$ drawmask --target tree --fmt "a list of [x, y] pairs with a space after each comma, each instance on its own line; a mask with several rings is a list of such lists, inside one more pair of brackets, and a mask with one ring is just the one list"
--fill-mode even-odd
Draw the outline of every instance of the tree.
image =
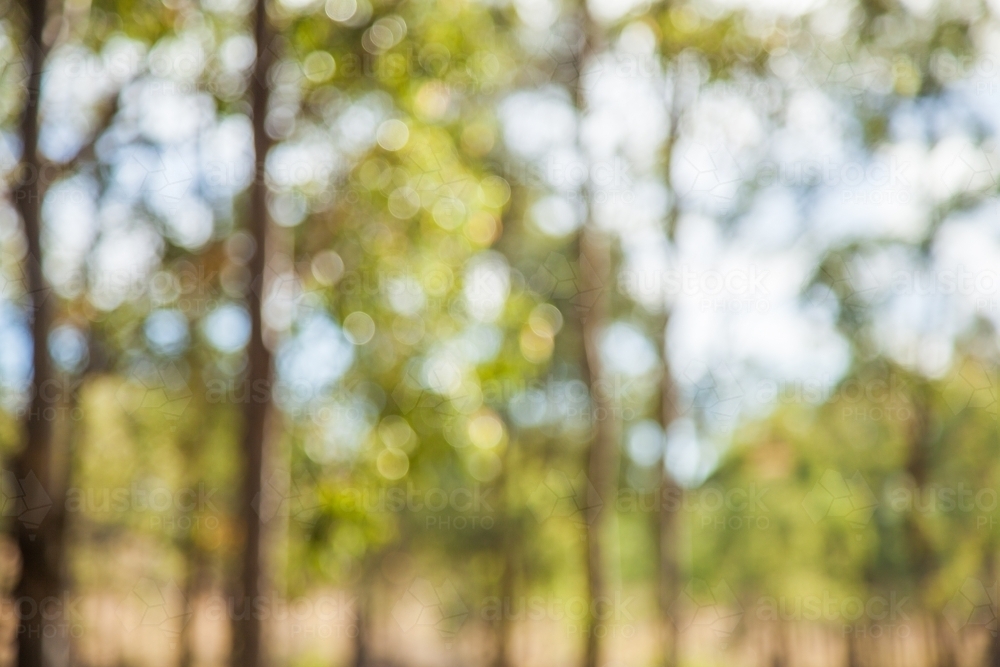
[[[266, 171], [267, 156], [272, 142], [265, 128], [269, 106], [269, 78], [274, 56], [273, 34], [269, 24], [266, 0], [256, 0], [254, 7], [254, 32], [255, 58], [248, 93], [252, 114], [254, 157], [253, 179], [249, 189], [246, 215], [247, 227], [254, 244], [253, 252], [249, 260], [250, 284], [245, 296], [251, 320], [251, 329], [247, 352], [248, 357], [247, 386], [253, 388], [262, 387], [268, 390], [274, 385], [271, 355], [265, 343], [263, 309], [268, 251], [270, 245]], [[235, 602], [233, 663], [235, 667], [257, 667], [265, 662], [261, 620], [254, 606], [267, 591], [264, 551], [264, 520], [259, 510], [267, 449], [270, 401], [249, 400], [245, 405], [243, 430], [243, 475], [240, 509], [243, 534], [242, 564]]]
[[[41, 208], [44, 186], [41, 176], [42, 161], [38, 149], [41, 88], [46, 52], [43, 42], [43, 33], [46, 22], [46, 1], [28, 1], [22, 3], [28, 22], [24, 45], [24, 62], [27, 72], [24, 106], [20, 126], [22, 149], [20, 164], [21, 177], [13, 195], [20, 214], [27, 245], [27, 254], [24, 267], [26, 297], [31, 315], [32, 375], [29, 388], [30, 404], [23, 423], [25, 437], [23, 449], [14, 466], [16, 476], [22, 485], [38, 485], [31, 492], [55, 494], [59, 500], [60, 472], [52, 447], [52, 421], [47, 415], [51, 408], [42, 389], [50, 384], [53, 377], [52, 366], [48, 351], [48, 338], [53, 317], [53, 302], [42, 267], [41, 228]], [[61, 520], [50, 520], [36, 530], [26, 521], [17, 522], [17, 539], [22, 569], [15, 595], [40, 603], [44, 599], [61, 594], [62, 545]], [[57, 661], [52, 644], [46, 641], [48, 625], [40, 614], [21, 618], [17, 629], [18, 663], [21, 667], [41, 667]]]

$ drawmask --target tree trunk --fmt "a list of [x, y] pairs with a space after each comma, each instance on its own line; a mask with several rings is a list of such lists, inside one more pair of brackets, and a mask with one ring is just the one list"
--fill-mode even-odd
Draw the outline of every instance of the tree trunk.
[[588, 485], [586, 510], [587, 576], [590, 606], [586, 635], [584, 667], [596, 667], [600, 659], [601, 649], [599, 619], [596, 613], [608, 599], [605, 571], [604, 535], [607, 518], [614, 510], [615, 490], [617, 479], [615, 438], [614, 399], [605, 381], [600, 355], [599, 337], [607, 321], [609, 288], [607, 284], [611, 275], [610, 241], [588, 221], [583, 230], [580, 246], [580, 263], [587, 308], [582, 315], [582, 328], [585, 353], [581, 363], [590, 391], [593, 435], [587, 454]]
[[377, 582], [379, 566], [385, 556], [385, 549], [378, 549], [366, 554], [362, 567], [362, 571], [356, 584], [356, 600], [354, 610], [354, 615], [356, 622], [356, 632], [353, 643], [354, 648], [352, 666], [357, 667], [369, 667], [383, 662], [374, 654], [373, 649], [376, 645], [375, 638], [375, 631]]
[[[255, 0], [255, 27], [256, 59], [249, 87], [255, 155], [254, 177], [249, 189], [247, 219], [247, 228], [255, 242], [255, 251], [249, 262], [251, 285], [246, 294], [251, 320], [251, 335], [248, 347], [248, 366], [246, 380], [252, 397], [258, 387], [269, 388], [271, 384], [271, 355], [264, 341], [262, 310], [268, 234], [267, 189], [265, 174], [266, 158], [271, 145], [265, 126], [269, 100], [268, 73], [272, 63], [271, 32], [268, 21], [265, 0]], [[244, 532], [242, 567], [233, 606], [233, 667], [258, 667], [263, 664], [261, 619], [253, 613], [253, 604], [266, 590], [263, 582], [262, 553], [263, 520], [255, 508], [261, 500], [267, 420], [269, 399], [264, 401], [247, 400], [244, 407], [244, 428], [243, 445], [244, 477], [240, 509]]]
[[179, 639], [180, 656], [178, 661], [179, 667], [191, 667], [198, 661], [194, 641], [194, 633], [196, 620], [196, 607], [200, 602], [202, 594], [208, 587], [210, 579], [209, 566], [205, 552], [188, 539], [184, 547], [184, 558], [186, 573], [184, 593], [184, 599], [186, 616], [182, 622]]
[[787, 623], [779, 619], [774, 625], [774, 641], [771, 658], [771, 663], [772, 667], [788, 667], [790, 662], [789, 658], [790, 656]]
[[[580, 362], [582, 378], [589, 388], [592, 429], [591, 438], [586, 454], [586, 467], [589, 484], [586, 490], [586, 558], [588, 593], [590, 610], [585, 631], [584, 667], [596, 667], [601, 657], [601, 647], [598, 608], [607, 597], [605, 551], [603, 541], [607, 517], [614, 511], [614, 493], [617, 482], [617, 474], [614, 425], [614, 398], [605, 383], [600, 354], [599, 337], [609, 317], [609, 284], [612, 274], [611, 244], [605, 233], [597, 229], [592, 217], [590, 183], [585, 182], [580, 192], [587, 213], [578, 238], [578, 259], [581, 288], [574, 305], [579, 321], [583, 342], [583, 352]], [[587, 103], [582, 77], [596, 42], [596, 27], [582, 3], [578, 10], [578, 24], [581, 40], [574, 54], [573, 80], [569, 83], [581, 128]], [[579, 137], [578, 142], [583, 156], [588, 152]]]
[[937, 615], [933, 619], [933, 627], [939, 648], [937, 664], [938, 667], [953, 667], [957, 664], [955, 647], [949, 635], [949, 629], [944, 619]]
[[[667, 444], [664, 439], [657, 502], [656, 542], [658, 569], [658, 606], [662, 636], [663, 667], [676, 667], [679, 663], [679, 633], [669, 614], [669, 607], [679, 594], [680, 582], [680, 570], [677, 551], [678, 527], [678, 514], [667, 509], [671, 506], [667, 501], [681, 490], [667, 468]], [[680, 85], [675, 78], [670, 109], [670, 128], [664, 148], [663, 170], [671, 204], [667, 213], [665, 228], [666, 238], [673, 244], [680, 211], [672, 181], [673, 150], [677, 140], [682, 107]], [[669, 329], [672, 304], [667, 302], [668, 295], [664, 294], [664, 306], [665, 312], [662, 333], [663, 376], [661, 380], [660, 423], [665, 437], [671, 425], [679, 416], [677, 390], [669, 360]]]
[[509, 650], [511, 629], [512, 625], [507, 613], [508, 605], [513, 605], [516, 559], [516, 548], [519, 536], [519, 525], [515, 521], [512, 513], [510, 488], [511, 470], [515, 458], [512, 450], [517, 445], [513, 438], [504, 451], [502, 472], [497, 482], [499, 493], [498, 501], [500, 514], [498, 523], [501, 533], [501, 543], [502, 571], [499, 584], [501, 612], [495, 626], [495, 652], [492, 667], [507, 667], [510, 661]]
[[[658, 594], [659, 609], [661, 620], [663, 663], [666, 667], [675, 667], [678, 663], [678, 636], [676, 628], [669, 615], [669, 608], [678, 594], [680, 576], [676, 550], [678, 529], [677, 522], [677, 513], [670, 510], [672, 504], [667, 501], [681, 491], [666, 466], [666, 442], [661, 462], [660, 479], [657, 497], [657, 530]], [[664, 368], [661, 389], [660, 421], [665, 435], [676, 416], [676, 389], [671, 372], [667, 355], [667, 334], [669, 323], [669, 314], [665, 319], [663, 341]]]
[[851, 628], [846, 637], [845, 655], [846, 667], [860, 667], [861, 663], [859, 656], [858, 643], [856, 635], [857, 626]]
[[983, 662], [986, 667], [1000, 667], [1000, 619], [1000, 582], [997, 577], [996, 549], [994, 545], [994, 540], [990, 539], [986, 542], [983, 560], [984, 577], [990, 602], [992, 621], [987, 627], [988, 644], [984, 656]]
[[[932, 443], [933, 416], [929, 396], [930, 388], [921, 381], [915, 381], [911, 396], [913, 416], [907, 428], [908, 448], [905, 469], [912, 479], [914, 486], [913, 493], [916, 503], [904, 517], [904, 538], [917, 590], [921, 599], [936, 565], [933, 545], [926, 531], [919, 506], [928, 482]], [[935, 613], [935, 631], [939, 648], [938, 667], [954, 667], [955, 657], [942, 619]]]
[[353, 667], [366, 667], [370, 664], [369, 645], [368, 592], [367, 577], [365, 577], [358, 593], [356, 605], [354, 611], [356, 619], [356, 632], [353, 643], [354, 648]]
[[[23, 147], [19, 181], [14, 192], [15, 204], [22, 218], [28, 248], [23, 269], [27, 307], [31, 316], [32, 354], [32, 377], [29, 387], [31, 400], [23, 419], [25, 446], [13, 466], [15, 479], [5, 479], [21, 493], [15, 530], [21, 559], [21, 573], [14, 595], [39, 604], [45, 597], [61, 597], [62, 535], [59, 508], [52, 498], [58, 498], [53, 460], [51, 411], [42, 388], [49, 385], [53, 375], [47, 347], [47, 340], [53, 316], [50, 292], [42, 271], [41, 256], [41, 199], [45, 190], [39, 178], [40, 160], [38, 153], [40, 88], [45, 54], [42, 39], [46, 17], [45, 0], [24, 0], [23, 6], [29, 22], [24, 48], [27, 73], [26, 100], [20, 123], [20, 131]], [[40, 613], [19, 620], [17, 631], [18, 667], [39, 667], [56, 664], [58, 658], [48, 645], [44, 635], [51, 635], [56, 621], [45, 621]]]

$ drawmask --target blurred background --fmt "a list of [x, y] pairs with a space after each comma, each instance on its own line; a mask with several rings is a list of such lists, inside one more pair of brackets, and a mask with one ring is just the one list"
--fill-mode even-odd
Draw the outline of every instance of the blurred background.
[[997, 626], [1000, 535], [997, 368], [1000, 315], [1000, 3], [984, 0], [0, 0], [0, 638], [0, 664], [27, 667], [223, 666], [485, 667], [1000, 666]]

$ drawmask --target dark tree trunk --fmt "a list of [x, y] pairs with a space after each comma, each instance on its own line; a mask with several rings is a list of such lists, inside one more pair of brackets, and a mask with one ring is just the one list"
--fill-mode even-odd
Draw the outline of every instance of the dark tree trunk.
[[373, 589], [375, 582], [377, 567], [376, 563], [380, 562], [383, 555], [380, 551], [369, 555], [362, 567], [356, 590], [357, 595], [354, 611], [356, 623], [356, 632], [353, 643], [354, 647], [353, 667], [366, 667], [377, 662], [373, 659], [372, 650], [372, 615]]
[[495, 626], [495, 652], [492, 667], [507, 667], [510, 660], [509, 649], [511, 622], [506, 611], [514, 596], [516, 557], [516, 547], [519, 535], [519, 526], [511, 512], [510, 493], [511, 468], [515, 460], [513, 451], [516, 441], [512, 440], [504, 452], [502, 472], [497, 482], [500, 518], [498, 523], [501, 531], [501, 541], [502, 571], [499, 584], [501, 612]]
[[[589, 388], [592, 430], [585, 463], [589, 484], [585, 490], [586, 556], [587, 580], [590, 609], [585, 630], [585, 645], [582, 667], [596, 667], [601, 659], [601, 630], [596, 612], [607, 595], [604, 535], [607, 518], [614, 510], [614, 500], [617, 478], [614, 408], [614, 398], [605, 383], [600, 354], [599, 337], [609, 317], [611, 268], [612, 263], [610, 239], [597, 228], [592, 218], [591, 201], [591, 184], [586, 182], [580, 192], [587, 212], [578, 240], [577, 252], [581, 289], [573, 305], [578, 316], [583, 345], [580, 365], [582, 378]], [[578, 8], [580, 42], [574, 53], [573, 80], [569, 82], [581, 126], [587, 103], [582, 77], [591, 54], [596, 46], [596, 29], [584, 4]], [[582, 154], [586, 155], [586, 148], [578, 141]]]
[[355, 608], [356, 624], [356, 632], [353, 643], [354, 647], [354, 654], [353, 663], [354, 667], [367, 667], [370, 662], [369, 649], [368, 645], [369, 639], [368, 634], [369, 628], [367, 616], [367, 601], [365, 598], [368, 589], [362, 588], [358, 596], [357, 606]]
[[989, 635], [989, 640], [983, 662], [988, 667], [1000, 667], [1000, 581], [997, 574], [997, 549], [994, 539], [988, 539], [984, 547], [983, 560], [984, 574], [988, 592], [993, 620], [987, 628]]
[[[662, 664], [666, 667], [676, 667], [679, 663], [679, 633], [669, 614], [670, 606], [679, 594], [681, 572], [677, 552], [678, 530], [678, 514], [668, 508], [674, 506], [667, 500], [682, 492], [667, 468], [667, 447], [664, 439], [657, 501], [656, 522], [656, 550], [658, 566], [658, 607], [662, 637]], [[674, 81], [670, 112], [670, 127], [663, 154], [663, 169], [665, 181], [672, 202], [668, 210], [665, 228], [666, 238], [673, 244], [680, 211], [676, 192], [672, 182], [673, 149], [676, 144], [682, 107], [680, 83]], [[660, 423], [665, 437], [674, 420], [679, 417], [677, 388], [669, 361], [669, 340], [671, 304], [665, 302], [663, 306], [665, 310], [662, 333], [663, 372], [659, 410]]]
[[[674, 504], [668, 501], [681, 491], [666, 466], [666, 442], [664, 448], [657, 499], [656, 525], [657, 537], [656, 541], [658, 569], [658, 597], [663, 647], [663, 664], [667, 667], [675, 667], [678, 663], [678, 635], [675, 624], [670, 619], [669, 608], [678, 595], [680, 575], [677, 559], [677, 540], [678, 536], [677, 513], [670, 509]], [[676, 403], [676, 389], [667, 356], [666, 334], [669, 324], [669, 315], [664, 324], [664, 373], [661, 383], [660, 421], [665, 434], [677, 416]]]
[[608, 317], [608, 284], [611, 274], [610, 241], [588, 221], [583, 231], [580, 246], [580, 263], [586, 301], [582, 317], [582, 329], [585, 353], [582, 362], [585, 378], [590, 388], [593, 435], [587, 454], [587, 472], [590, 483], [587, 490], [586, 515], [587, 577], [591, 611], [588, 618], [584, 667], [596, 667], [601, 657], [601, 631], [596, 613], [607, 598], [607, 586], [605, 576], [604, 532], [608, 516], [614, 512], [617, 475], [615, 438], [614, 399], [605, 381], [600, 355], [599, 337]]
[[942, 617], [936, 615], [933, 620], [933, 627], [939, 649], [937, 659], [937, 667], [955, 667], [957, 664], [955, 647], [949, 634], [950, 630]]
[[[925, 497], [923, 492], [927, 485], [931, 464], [931, 451], [933, 444], [933, 417], [928, 386], [916, 379], [911, 394], [913, 416], [907, 428], [908, 448], [905, 470], [910, 476], [914, 485], [914, 497], [918, 499]], [[936, 566], [936, 555], [930, 538], [927, 533], [919, 508], [915, 505], [905, 516], [904, 533], [913, 576], [918, 591], [924, 592]], [[953, 648], [947, 637], [944, 621], [935, 614], [934, 625], [939, 648], [938, 667], [952, 667], [956, 664]]]
[[[268, 231], [267, 192], [265, 165], [271, 142], [265, 127], [269, 98], [268, 74], [273, 60], [271, 48], [272, 33], [268, 21], [265, 0], [255, 0], [255, 27], [256, 59], [249, 87], [255, 154], [254, 177], [248, 193], [247, 228], [255, 242], [255, 251], [249, 262], [251, 285], [246, 294], [251, 318], [251, 336], [248, 346], [247, 384], [253, 396], [260, 387], [271, 387], [271, 355], [264, 341], [262, 314]], [[267, 420], [269, 401], [248, 400], [245, 404], [243, 447], [244, 476], [240, 510], [244, 531], [242, 568], [234, 602], [233, 635], [233, 667], [258, 667], [263, 664], [261, 619], [252, 612], [254, 602], [267, 591], [263, 581], [262, 552], [263, 521], [255, 508], [261, 500]]]
[[187, 576], [185, 581], [184, 600], [187, 606], [185, 610], [186, 614], [180, 631], [179, 642], [180, 648], [179, 667], [192, 667], [196, 661], [196, 655], [193, 636], [195, 617], [195, 605], [199, 603], [203, 591], [207, 588], [208, 574], [208, 568], [204, 553], [189, 541], [185, 546], [184, 554]]
[[850, 629], [846, 637], [846, 667], [861, 667], [861, 662], [859, 657], [858, 642], [856, 636], [856, 627]]
[[[33, 344], [32, 379], [29, 387], [31, 399], [23, 419], [25, 445], [13, 467], [16, 480], [7, 480], [20, 487], [22, 496], [15, 528], [22, 566], [20, 577], [14, 595], [38, 603], [48, 597], [61, 597], [61, 528], [56, 475], [53, 457], [51, 416], [57, 406], [47, 404], [46, 397], [51, 395], [39, 389], [48, 386], [52, 378], [52, 369], [47, 348], [47, 339], [53, 317], [49, 289], [42, 271], [41, 256], [41, 199], [44, 193], [44, 185], [39, 178], [41, 160], [38, 153], [40, 89], [45, 53], [42, 41], [46, 12], [44, 0], [24, 0], [23, 5], [28, 22], [24, 51], [27, 74], [26, 100], [20, 123], [20, 131], [23, 147], [19, 181], [14, 192], [15, 204], [22, 219], [27, 246], [23, 270], [27, 307], [31, 317], [31, 332]], [[17, 629], [18, 663], [19, 667], [38, 667], [55, 664], [59, 658], [45, 640], [45, 634], [58, 636], [58, 628], [52, 628], [58, 621], [45, 621], [40, 613], [20, 620]]]

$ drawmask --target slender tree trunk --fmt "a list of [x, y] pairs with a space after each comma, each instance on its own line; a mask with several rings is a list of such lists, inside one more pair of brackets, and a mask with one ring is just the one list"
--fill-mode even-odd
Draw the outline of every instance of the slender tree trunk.
[[504, 564], [500, 582], [501, 613], [496, 625], [496, 649], [493, 663], [495, 667], [507, 667], [510, 661], [509, 650], [511, 627], [511, 621], [508, 617], [507, 611], [508, 605], [513, 604], [514, 590], [514, 579], [513, 546], [505, 542], [504, 549]]
[[501, 614], [495, 625], [495, 650], [493, 667], [507, 667], [510, 659], [509, 650], [511, 623], [507, 613], [508, 605], [513, 603], [516, 557], [515, 549], [518, 542], [517, 526], [512, 515], [510, 486], [511, 470], [515, 457], [513, 451], [517, 441], [512, 439], [504, 451], [502, 473], [497, 482], [499, 493], [499, 508], [500, 516], [502, 571], [499, 584], [501, 607]]
[[988, 628], [989, 641], [983, 661], [986, 667], [1000, 667], [1000, 619], [1000, 583], [997, 572], [997, 551], [994, 539], [987, 539], [983, 555], [983, 564], [985, 581], [990, 599], [990, 603], [993, 619], [992, 628]]
[[857, 638], [855, 632], [856, 628], [852, 628], [846, 637], [845, 658], [847, 667], [860, 667], [861, 663], [859, 658], [859, 654]]
[[372, 649], [377, 645], [375, 640], [377, 612], [376, 607], [378, 588], [379, 565], [387, 553], [383, 547], [367, 554], [355, 589], [357, 594], [354, 612], [357, 628], [353, 643], [354, 647], [353, 667], [368, 667], [382, 662]]
[[[986, 662], [989, 667], [1000, 667], [1000, 629], [997, 629], [990, 635], [989, 644], [987, 651], [987, 658]], [[994, 605], [994, 614], [998, 613], [998, 609], [996, 605]]]
[[[667, 448], [664, 440], [658, 492], [656, 539], [658, 570], [658, 607], [662, 637], [663, 665], [667, 667], [676, 667], [679, 663], [679, 633], [669, 614], [669, 607], [679, 594], [680, 582], [680, 569], [677, 552], [678, 530], [678, 514], [668, 509], [674, 505], [666, 501], [682, 491], [667, 468]], [[665, 233], [669, 242], [673, 244], [680, 211], [672, 181], [672, 158], [678, 135], [682, 103], [680, 99], [682, 89], [679, 81], [674, 79], [670, 111], [670, 128], [664, 147], [663, 169], [671, 203], [665, 225]], [[675, 419], [679, 418], [677, 389], [669, 359], [669, 340], [671, 304], [666, 302], [667, 295], [663, 295], [665, 313], [662, 330], [663, 376], [661, 380], [661, 392], [659, 409], [660, 423], [665, 437]]]
[[353, 667], [366, 667], [370, 664], [369, 633], [370, 626], [368, 617], [369, 609], [369, 576], [367, 572], [362, 577], [361, 585], [358, 591], [357, 600], [354, 611], [357, 625], [353, 643], [354, 647]]
[[[578, 262], [582, 289], [575, 304], [583, 340], [583, 353], [580, 363], [582, 376], [590, 391], [592, 430], [591, 439], [586, 454], [587, 475], [590, 483], [586, 491], [586, 558], [588, 593], [590, 610], [585, 631], [584, 667], [596, 667], [601, 657], [602, 647], [597, 609], [607, 597], [606, 566], [604, 535], [607, 518], [614, 510], [614, 492], [617, 482], [614, 407], [614, 398], [606, 385], [600, 355], [600, 336], [608, 317], [612, 258], [610, 238], [597, 228], [592, 218], [591, 201], [591, 184], [587, 181], [580, 192], [587, 213], [578, 240]], [[582, 3], [578, 10], [578, 27], [582, 41], [574, 54], [572, 93], [581, 127], [587, 104], [582, 78], [596, 41], [596, 27]], [[578, 140], [582, 155], [588, 153], [582, 141]]]
[[[677, 513], [669, 509], [674, 506], [669, 500], [681, 491], [666, 466], [666, 442], [664, 444], [657, 501], [657, 526], [658, 604], [661, 620], [663, 663], [666, 667], [675, 667], [678, 663], [678, 632], [669, 615], [669, 607], [678, 594], [680, 576], [676, 550], [678, 536]], [[669, 325], [669, 314], [665, 319], [663, 341], [664, 369], [661, 384], [660, 421], [665, 434], [678, 415], [676, 408], [676, 387], [673, 380], [667, 354], [667, 332]]]
[[[247, 383], [249, 388], [270, 387], [272, 359], [264, 340], [262, 312], [269, 221], [266, 203], [267, 188], [265, 176], [265, 162], [272, 143], [265, 128], [269, 99], [268, 73], [272, 64], [271, 39], [265, 0], [256, 0], [254, 8], [256, 59], [249, 87], [255, 155], [254, 177], [249, 190], [247, 218], [247, 228], [255, 242], [255, 251], [249, 263], [251, 285], [246, 295], [251, 318], [251, 335], [248, 347]], [[263, 580], [262, 555], [263, 520], [255, 508], [261, 500], [262, 480], [264, 465], [268, 402], [245, 402], [243, 447], [244, 477], [240, 510], [244, 532], [242, 568], [234, 602], [233, 635], [233, 667], [258, 667], [263, 664], [261, 619], [252, 612], [253, 604], [266, 590]]]
[[188, 607], [186, 611], [189, 615], [184, 621], [180, 632], [179, 641], [180, 646], [179, 667], [191, 667], [196, 663], [197, 657], [194, 642], [194, 625], [196, 621], [196, 605], [200, 602], [201, 594], [208, 588], [209, 574], [206, 553], [189, 539], [184, 546], [184, 557], [187, 575], [185, 580], [184, 599]]
[[778, 620], [774, 625], [774, 642], [771, 663], [772, 667], [789, 667], [789, 656], [790, 658], [788, 631], [788, 625], [785, 621]]
[[[180, 546], [185, 566], [184, 598], [187, 614], [183, 622], [179, 639], [180, 648], [179, 667], [191, 667], [196, 663], [197, 657], [194, 642], [194, 630], [196, 606], [199, 602], [203, 592], [207, 590], [211, 581], [209, 555], [195, 540], [195, 528], [190, 528], [186, 533]], [[195, 423], [190, 435], [184, 438], [181, 449], [184, 454], [184, 470], [199, 470], [198, 452], [200, 444], [198, 437], [203, 435], [208, 428], [208, 420], [202, 417]], [[204, 509], [200, 507], [193, 507], [184, 512], [189, 526], [196, 526], [198, 519], [196, 512]], [[205, 483], [204, 478], [197, 474], [194, 483], [200, 486]]]
[[957, 664], [955, 648], [949, 635], [950, 630], [943, 618], [936, 614], [933, 618], [933, 627], [939, 648], [937, 663], [938, 667], [953, 667]]
[[[47, 419], [45, 393], [39, 390], [52, 379], [52, 369], [47, 348], [47, 339], [53, 317], [52, 305], [41, 262], [41, 199], [45, 190], [38, 177], [41, 162], [38, 152], [40, 93], [45, 51], [42, 42], [46, 13], [45, 0], [24, 0], [23, 7], [29, 22], [24, 48], [28, 78], [25, 104], [20, 123], [20, 131], [23, 147], [19, 182], [14, 191], [15, 204], [22, 218], [27, 245], [23, 271], [25, 282], [26, 304], [31, 314], [32, 354], [32, 377], [29, 389], [31, 398], [23, 423], [25, 445], [14, 465], [15, 482], [24, 494], [15, 528], [22, 566], [20, 578], [14, 596], [39, 602], [46, 597], [61, 595], [61, 570], [62, 554], [60, 513], [54, 503], [43, 509], [57, 493], [52, 453], [52, 422]], [[17, 630], [18, 662], [19, 667], [38, 667], [54, 664], [57, 658], [44, 639], [47, 626], [55, 624], [37, 614], [20, 619]]]
[[[929, 395], [930, 388], [920, 381], [912, 390], [913, 415], [908, 426], [908, 450], [905, 468], [913, 481], [915, 498], [919, 499], [925, 497], [923, 492], [928, 482], [932, 442], [933, 417]], [[904, 534], [914, 579], [921, 598], [935, 567], [935, 556], [933, 546], [925, 528], [918, 508], [914, 507], [904, 518]], [[939, 647], [938, 662], [939, 667], [952, 667], [956, 664], [953, 648], [946, 635], [946, 628], [940, 614], [934, 614], [934, 625]]]
[[609, 238], [594, 228], [592, 221], [587, 222], [580, 242], [580, 262], [587, 308], [581, 317], [585, 352], [582, 363], [586, 380], [590, 388], [593, 432], [587, 455], [587, 467], [590, 484], [587, 491], [586, 517], [587, 571], [588, 590], [591, 604], [586, 631], [584, 667], [597, 667], [601, 656], [601, 631], [596, 613], [607, 598], [606, 568], [604, 542], [607, 519], [614, 510], [614, 493], [617, 481], [614, 405], [614, 398], [605, 382], [600, 353], [600, 335], [607, 322], [609, 289], [607, 284], [611, 275], [611, 255]]

